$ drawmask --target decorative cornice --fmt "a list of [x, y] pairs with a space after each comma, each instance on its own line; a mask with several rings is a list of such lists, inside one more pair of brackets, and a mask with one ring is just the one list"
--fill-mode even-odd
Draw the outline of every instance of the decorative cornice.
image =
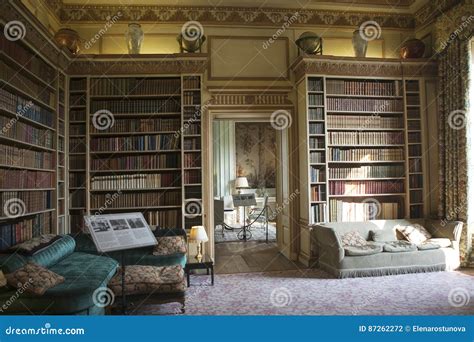
[[438, 18], [435, 23], [434, 38], [434, 47], [435, 51], [440, 52], [444, 50], [454, 39], [459, 39], [463, 40], [471, 38], [474, 33], [474, 1], [471, 0], [452, 8], [443, 15]]
[[150, 74], [175, 74], [198, 73], [204, 73], [208, 64], [207, 54], [194, 54], [191, 56], [188, 54], [172, 54], [168, 55], [142, 55], [138, 56], [128, 55], [117, 56], [97, 55], [81, 55], [71, 61], [66, 70], [69, 75], [101, 75], [105, 73], [109, 75], [116, 75], [139, 74], [145, 75]]
[[100, 5], [84, 5], [62, 4], [57, 0], [44, 0], [53, 12], [57, 14], [62, 23], [102, 21], [107, 21], [107, 18], [120, 12], [122, 20], [127, 21], [173, 23], [183, 23], [189, 21], [198, 21], [204, 25], [208, 24], [273, 26], [280, 26], [298, 12], [296, 21], [292, 21], [292, 25], [299, 26], [308, 26], [327, 25], [355, 27], [368, 20], [374, 20], [383, 28], [411, 29], [415, 27], [415, 20], [413, 15], [407, 14], [339, 11], [304, 9], [258, 8], [240, 7], [193, 7], [174, 6]]
[[292, 106], [292, 102], [288, 98], [288, 94], [292, 91], [292, 87], [241, 87], [243, 88], [235, 87], [231, 88], [225, 87], [219, 87], [209, 87], [208, 90], [211, 95], [211, 107], [259, 107], [261, 106], [270, 107], [274, 106], [278, 108]]
[[428, 77], [436, 77], [437, 73], [437, 66], [436, 62], [424, 59], [414, 60], [387, 59], [373, 58], [363, 58], [341, 57], [333, 58], [324, 56], [320, 57], [309, 57], [303, 56], [297, 58], [291, 67], [295, 74], [297, 82], [308, 74], [315, 74], [341, 76], [348, 75], [354, 76], [377, 77], [419, 77], [423, 76]]
[[421, 27], [427, 25], [431, 23], [439, 16], [446, 13], [449, 9], [462, 2], [462, 0], [430, 0], [415, 13], [416, 27]]

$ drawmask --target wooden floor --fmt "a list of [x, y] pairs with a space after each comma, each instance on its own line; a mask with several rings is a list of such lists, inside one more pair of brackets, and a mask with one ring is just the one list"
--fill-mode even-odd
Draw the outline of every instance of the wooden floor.
[[281, 254], [278, 250], [276, 243], [269, 243], [250, 241], [248, 242], [231, 242], [219, 243], [215, 245], [215, 272], [218, 274], [255, 272], [272, 271], [280, 271], [307, 268], [300, 263], [291, 261]]

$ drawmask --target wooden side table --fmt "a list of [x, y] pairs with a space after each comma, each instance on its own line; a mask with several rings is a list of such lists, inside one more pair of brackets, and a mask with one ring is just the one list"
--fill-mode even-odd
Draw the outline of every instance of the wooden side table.
[[213, 259], [206, 255], [204, 255], [201, 261], [199, 261], [194, 257], [189, 257], [185, 266], [185, 271], [187, 278], [187, 285], [189, 288], [190, 284], [190, 272], [191, 270], [200, 269], [206, 269], [207, 273], [207, 275], [211, 274], [211, 285], [214, 285], [214, 264]]

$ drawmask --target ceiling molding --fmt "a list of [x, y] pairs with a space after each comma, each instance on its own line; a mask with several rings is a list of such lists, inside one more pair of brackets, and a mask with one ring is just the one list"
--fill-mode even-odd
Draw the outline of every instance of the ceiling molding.
[[450, 9], [455, 6], [463, 2], [463, 0], [432, 0], [434, 1], [429, 1], [422, 7], [417, 11], [415, 13], [414, 17], [416, 21], [416, 27], [419, 28], [430, 24], [436, 20], [436, 18], [445, 13]]

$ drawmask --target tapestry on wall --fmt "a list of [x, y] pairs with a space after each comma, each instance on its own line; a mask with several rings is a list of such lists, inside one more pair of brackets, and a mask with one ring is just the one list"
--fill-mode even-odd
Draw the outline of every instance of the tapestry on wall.
[[270, 123], [263, 123], [248, 122], [244, 123], [235, 123], [236, 166], [237, 176], [245, 176], [248, 180], [250, 188], [259, 189], [275, 188], [276, 176], [276, 134], [275, 130]]

